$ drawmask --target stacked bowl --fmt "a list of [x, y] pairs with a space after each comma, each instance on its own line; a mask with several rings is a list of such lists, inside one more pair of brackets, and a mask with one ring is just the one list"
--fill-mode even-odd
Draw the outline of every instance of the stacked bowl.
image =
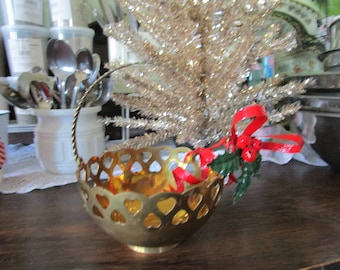
[[[39, 0], [21, 1], [7, 0], [0, 2], [1, 11], [4, 25], [1, 28], [3, 39], [9, 70], [9, 75], [7, 78], [8, 83], [12, 85], [16, 85], [16, 80], [21, 73], [30, 70], [35, 66], [38, 66], [46, 69], [47, 65], [45, 52], [49, 35], [49, 31], [44, 26], [44, 1]], [[15, 107], [14, 109], [16, 114], [17, 120], [20, 120], [21, 124], [31, 124], [36, 122], [31, 109], [25, 110]]]
[[50, 37], [56, 39], [63, 40], [69, 44], [75, 54], [80, 48], [88, 48], [92, 53], [93, 49], [93, 39], [95, 33], [93, 29], [88, 28], [88, 24], [90, 17], [90, 10], [85, 0], [68, 0], [64, 1], [56, 0], [49, 0], [52, 27], [50, 29]]
[[[297, 97], [297, 100], [302, 104], [301, 111], [305, 114], [310, 114], [315, 118], [316, 122], [314, 129], [314, 134], [316, 139], [315, 143], [310, 146], [320, 155], [320, 157], [336, 170], [340, 170], [340, 127], [340, 92], [338, 88], [323, 87], [323, 88], [307, 88], [306, 94]], [[326, 80], [323, 76], [321, 80]]]
[[9, 70], [11, 76], [18, 76], [23, 72], [30, 70], [34, 66], [39, 66], [43, 68], [47, 68], [45, 55], [49, 31], [44, 26], [44, 8], [43, 1], [39, 0], [23, 1], [19, 4], [12, 0], [7, 1], [1, 1], [1, 7], [4, 24], [1, 28], [8, 62]]
[[329, 49], [318, 56], [319, 60], [323, 62], [324, 72], [313, 76], [315, 80], [314, 84], [306, 88], [306, 93], [295, 98], [302, 104], [301, 112], [312, 114], [316, 119], [315, 134], [316, 142], [311, 145], [320, 156], [323, 159], [336, 170], [340, 170], [340, 113], [340, 16], [329, 26], [329, 31], [331, 38], [331, 44]]

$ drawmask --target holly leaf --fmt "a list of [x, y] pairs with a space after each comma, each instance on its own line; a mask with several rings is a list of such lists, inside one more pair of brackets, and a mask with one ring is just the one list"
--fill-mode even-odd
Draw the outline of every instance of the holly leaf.
[[253, 177], [258, 177], [262, 158], [260, 154], [258, 153], [255, 161], [253, 162], [246, 162], [242, 160], [241, 165], [241, 174], [237, 179], [237, 185], [235, 189], [233, 202], [236, 203], [240, 197], [242, 197], [246, 191], [247, 191]]
[[241, 169], [241, 175], [237, 179], [237, 185], [235, 189], [234, 196], [233, 200], [234, 204], [238, 201], [238, 199], [244, 195], [251, 183], [252, 177], [258, 177], [262, 158], [260, 154], [258, 153], [254, 162], [248, 162], [244, 161], [241, 157], [240, 150], [236, 150], [236, 151], [232, 153], [226, 152], [222, 155], [220, 155], [212, 161], [209, 165], [213, 171], [217, 172], [220, 176], [227, 177], [232, 173]]
[[222, 155], [220, 155], [212, 161], [209, 165], [213, 171], [214, 171], [220, 174], [221, 176], [226, 177], [231, 173], [239, 169], [241, 160], [240, 155], [238, 151], [233, 152], [235, 153], [230, 153], [226, 152]]

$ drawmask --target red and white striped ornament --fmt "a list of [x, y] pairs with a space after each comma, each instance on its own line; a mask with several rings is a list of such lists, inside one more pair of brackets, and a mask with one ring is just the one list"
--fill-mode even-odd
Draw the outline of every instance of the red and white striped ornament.
[[6, 160], [6, 156], [5, 147], [4, 143], [0, 140], [0, 169], [1, 169]]

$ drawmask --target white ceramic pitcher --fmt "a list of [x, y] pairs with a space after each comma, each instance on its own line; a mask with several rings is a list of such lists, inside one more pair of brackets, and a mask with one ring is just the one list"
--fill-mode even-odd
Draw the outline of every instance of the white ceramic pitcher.
[[[77, 169], [77, 164], [74, 157], [71, 139], [72, 123], [75, 111], [75, 109], [58, 109], [48, 110], [38, 109], [33, 111], [38, 118], [38, 123], [35, 129], [34, 140], [36, 148], [36, 154], [42, 167], [47, 171], [56, 174], [68, 174], [75, 173]], [[105, 146], [105, 132], [103, 123], [100, 122], [97, 115], [102, 108], [99, 106], [81, 109], [77, 124], [76, 137], [78, 151], [80, 156], [87, 161], [91, 156], [104, 154]]]

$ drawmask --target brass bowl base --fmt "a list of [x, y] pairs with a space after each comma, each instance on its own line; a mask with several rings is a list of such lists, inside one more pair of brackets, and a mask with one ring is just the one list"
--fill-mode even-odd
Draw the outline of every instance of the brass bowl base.
[[159, 247], [147, 247], [131, 245], [128, 245], [129, 248], [134, 251], [139, 253], [148, 254], [158, 254], [169, 251], [170, 250], [178, 246], [180, 244], [178, 243], [170, 245]]

